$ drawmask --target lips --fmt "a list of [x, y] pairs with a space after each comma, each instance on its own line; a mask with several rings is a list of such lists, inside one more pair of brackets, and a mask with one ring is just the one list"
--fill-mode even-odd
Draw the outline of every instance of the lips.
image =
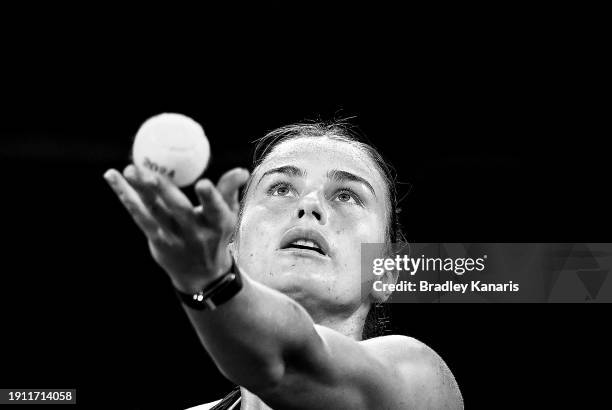
[[279, 249], [283, 250], [286, 249], [300, 249], [312, 251], [324, 256], [329, 256], [330, 249], [327, 241], [322, 234], [315, 230], [304, 228], [292, 228], [282, 237]]

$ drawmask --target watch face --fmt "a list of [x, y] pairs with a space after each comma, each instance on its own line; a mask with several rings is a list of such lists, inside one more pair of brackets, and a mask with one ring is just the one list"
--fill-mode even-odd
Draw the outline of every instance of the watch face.
[[175, 288], [175, 290], [181, 301], [187, 306], [196, 310], [203, 310], [208, 309], [213, 310], [219, 305], [229, 300], [242, 289], [242, 280], [237, 268], [234, 263], [229, 272], [217, 279], [200, 292], [193, 294], [184, 293]]

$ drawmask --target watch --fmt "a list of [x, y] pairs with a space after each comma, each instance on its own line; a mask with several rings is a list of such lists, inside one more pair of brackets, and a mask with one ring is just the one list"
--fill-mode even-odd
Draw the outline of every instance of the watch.
[[185, 293], [175, 288], [175, 291], [183, 304], [195, 310], [215, 310], [220, 305], [226, 302], [234, 296], [241, 290], [243, 285], [240, 272], [232, 256], [232, 264], [229, 270], [220, 277], [216, 279], [199, 292], [193, 293]]

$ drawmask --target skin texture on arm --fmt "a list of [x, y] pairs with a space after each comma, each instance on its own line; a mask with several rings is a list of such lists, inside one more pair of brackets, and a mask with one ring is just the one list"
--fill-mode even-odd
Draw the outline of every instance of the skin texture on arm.
[[236, 297], [213, 312], [186, 310], [202, 342], [220, 370], [231, 381], [244, 387], [259, 397], [272, 408], [295, 409], [310, 409], [349, 408], [353, 409], [462, 408], [460, 393], [452, 375], [442, 360], [430, 349], [416, 340], [400, 336], [390, 336], [358, 342], [324, 326], [315, 325], [306, 311], [292, 299], [245, 277], [245, 287]]
[[388, 336], [357, 342], [329, 328], [315, 325], [323, 347], [316, 343], [304, 350], [295, 363], [299, 368], [286, 370], [286, 375], [276, 391], [272, 391], [261, 397], [274, 408], [303, 409], [349, 408], [356, 409], [463, 409], [462, 399], [457, 385], [447, 366], [434, 351], [414, 339], [402, 336]]

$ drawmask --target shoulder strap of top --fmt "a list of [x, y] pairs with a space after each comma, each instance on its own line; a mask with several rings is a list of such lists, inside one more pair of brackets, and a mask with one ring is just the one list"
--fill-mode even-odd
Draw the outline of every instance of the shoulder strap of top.
[[211, 408], [211, 410], [228, 410], [233, 409], [235, 404], [241, 399], [240, 386], [236, 386], [229, 394], [224, 397], [221, 401]]
[[236, 406], [240, 404], [241, 400], [241, 397], [239, 397], [229, 410], [234, 410], [238, 408]]

